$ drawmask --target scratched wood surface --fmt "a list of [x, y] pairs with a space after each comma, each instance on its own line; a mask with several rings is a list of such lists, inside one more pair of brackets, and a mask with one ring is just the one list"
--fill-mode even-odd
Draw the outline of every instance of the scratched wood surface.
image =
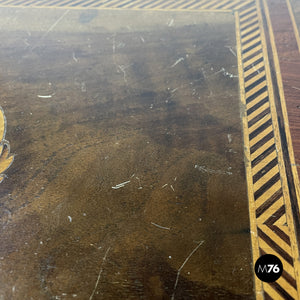
[[[1, 73], [7, 74], [7, 82], [3, 81], [4, 100], [12, 127], [8, 133], [14, 141], [17, 158], [15, 167], [7, 172], [9, 176], [3, 183], [2, 214], [8, 233], [3, 235], [7, 244], [2, 250], [9, 252], [9, 259], [2, 263], [9, 272], [10, 260], [18, 249], [16, 241], [9, 241], [5, 237], [16, 234], [8, 224], [24, 224], [25, 216], [32, 215], [33, 223], [23, 229], [28, 234], [38, 223], [41, 229], [38, 251], [33, 252], [43, 262], [30, 266], [31, 270], [26, 273], [29, 278], [39, 265], [42, 269], [40, 275], [43, 297], [51, 297], [63, 287], [54, 278], [61, 275], [69, 290], [54, 297], [116, 297], [116, 293], [122, 297], [194, 297], [200, 293], [202, 297], [252, 298], [251, 292], [245, 293], [239, 281], [227, 290], [211, 287], [220, 284], [218, 276], [206, 276], [208, 287], [204, 285], [200, 274], [193, 276], [195, 270], [186, 272], [194, 279], [188, 282], [181, 271], [187, 262], [206, 247], [207, 237], [196, 242], [182, 264], [169, 254], [170, 264], [165, 264], [156, 250], [165, 251], [168, 247], [157, 248], [155, 232], [149, 235], [143, 223], [128, 223], [117, 203], [116, 195], [122, 197], [123, 213], [141, 217], [139, 210], [144, 206], [145, 219], [152, 226], [166, 232], [173, 230], [174, 220], [181, 217], [172, 211], [166, 214], [170, 200], [168, 193], [177, 193], [180, 185], [179, 206], [187, 193], [179, 178], [185, 175], [184, 185], [193, 190], [187, 182], [193, 181], [186, 167], [196, 152], [186, 157], [173, 171], [166, 170], [174, 181], [162, 184], [160, 193], [155, 184], [166, 166], [163, 162], [165, 150], [177, 150], [176, 158], [186, 146], [203, 150], [199, 157], [201, 164], [194, 164], [194, 169], [210, 177], [207, 196], [200, 195], [202, 208], [216, 210], [207, 218], [219, 217], [213, 231], [217, 233], [219, 226], [231, 227], [227, 239], [233, 243], [232, 234], [247, 234], [248, 228], [239, 227], [231, 216], [231, 224], [225, 221], [234, 205], [235, 196], [229, 201], [225, 195], [227, 207], [215, 206], [224, 187], [215, 176], [225, 178], [232, 175], [232, 165], [226, 169], [222, 157], [211, 156], [204, 152], [209, 149], [221, 153], [233, 164], [230, 155], [239, 153], [234, 145], [243, 143], [237, 137], [237, 123], [229, 125], [228, 120], [238, 115], [237, 111], [227, 111], [220, 100], [221, 92], [233, 99], [235, 78], [239, 77], [241, 104], [247, 108], [247, 116], [243, 116], [245, 154], [253, 256], [270, 252], [280, 256], [286, 270], [275, 284], [256, 284], [256, 297], [284, 297], [297, 298], [298, 251], [295, 230], [299, 232], [297, 221], [297, 183], [293, 182], [299, 168], [299, 109], [297, 102], [299, 76], [299, 41], [295, 32], [297, 21], [293, 21], [288, 1], [166, 1], [74, 1], [0, 1], [1, 6], [60, 7], [60, 12], [54, 10], [46, 17], [41, 14], [14, 16], [12, 21], [8, 12], [15, 12], [13, 8], [0, 12], [5, 30], [13, 33], [14, 39], [3, 34]], [[98, 276], [93, 287], [83, 294], [71, 292], [73, 282], [66, 280], [72, 272], [71, 266], [63, 265], [61, 256], [49, 254], [41, 245], [50, 245], [53, 234], [78, 218], [78, 208], [85, 209], [81, 216], [94, 215], [100, 218], [95, 229], [98, 235], [105, 224], [111, 228], [102, 209], [93, 205], [97, 198], [103, 199], [109, 216], [114, 210], [119, 219], [112, 218], [114, 224], [126, 229], [126, 242], [121, 232], [118, 236], [134, 255], [126, 252], [126, 261], [116, 258], [117, 251], [111, 238], [106, 239], [98, 248], [101, 252]], [[186, 34], [194, 31], [184, 14], [169, 12], [159, 15], [152, 12], [140, 14], [137, 22], [124, 21], [122, 14], [112, 13], [114, 22], [108, 16], [111, 12], [101, 15], [105, 24], [110, 24], [110, 29], [97, 23], [100, 11], [90, 10], [74, 13], [70, 11], [81, 7], [107, 9], [191, 10], [205, 10], [198, 32], [199, 36], [208, 29], [213, 41], [202, 39], [196, 41], [188, 34], [183, 43], [180, 38], [183, 29]], [[135, 243], [141, 236], [152, 246], [151, 253], [170, 272], [174, 265], [178, 266], [174, 284], [165, 273], [154, 272], [149, 275], [145, 266], [142, 280], [135, 267], [128, 263], [135, 254], [136, 265], [157, 267], [152, 260], [142, 260], [136, 247], [147, 243]], [[230, 13], [234, 8], [237, 44], [229, 37], [221, 43], [215, 43], [214, 38], [223, 39], [209, 25], [212, 19], [219, 24], [229, 24], [224, 14], [212, 15], [211, 11], [222, 10]], [[122, 265], [136, 281], [127, 283], [105, 273], [105, 265], [112, 269], [112, 261]], [[153, 28], [160, 28], [161, 15], [166, 18], [164, 25], [177, 40], [176, 47], [163, 34], [156, 45]], [[23, 281], [4, 292], [9, 296], [26, 291]], [[131, 156], [122, 155], [130, 174], [121, 165], [116, 149], [130, 149]], [[113, 291], [101, 280], [102, 274], [116, 283], [121, 283], [122, 288]], [[260, 2], [265, 9], [267, 43], [264, 39], [263, 21], [260, 16]], [[17, 190], [10, 194], [11, 175], [18, 179], [15, 184], [22, 188], [22, 196]], [[38, 89], [37, 98], [50, 104], [40, 106], [29, 99]], [[61, 245], [66, 235], [62, 234], [56, 241], [56, 250], [66, 251]], [[196, 60], [194, 50], [212, 45], [211, 53], [198, 51]], [[188, 98], [188, 83], [184, 79], [191, 79], [191, 94], [199, 104]], [[9, 54], [13, 48], [23, 59], [14, 64], [14, 55]], [[144, 202], [149, 185], [155, 198]], [[131, 187], [134, 178], [141, 198], [137, 197]], [[102, 195], [98, 185], [116, 192]], [[70, 23], [70, 15], [77, 15], [78, 26]], [[141, 113], [144, 101], [152, 115]], [[80, 220], [74, 230], [81, 231], [86, 224]], [[146, 54], [143, 58], [136, 49], [138, 42]], [[50, 217], [48, 211], [56, 205], [54, 211], [60, 216]], [[158, 132], [170, 124], [172, 128], [163, 135]], [[77, 249], [85, 253], [88, 239]], [[143, 167], [147, 171], [136, 176], [135, 169]], [[29, 154], [22, 162], [17, 155], [22, 152]], [[238, 275], [234, 266], [227, 280]], [[100, 62], [105, 55], [105, 63], [93, 65], [89, 59]], [[200, 216], [204, 231], [212, 232]], [[49, 270], [57, 266], [63, 267], [63, 273]], [[151, 25], [145, 25], [144, 14], [151, 18]], [[167, 110], [159, 103], [166, 95]], [[144, 142], [153, 146], [140, 152]], [[121, 193], [128, 188], [130, 201]], [[57, 101], [57, 96], [65, 98], [61, 107]], [[30, 109], [17, 111], [19, 103]], [[224, 149], [224, 139], [234, 148]], [[65, 218], [64, 226], [59, 225], [61, 213]], [[237, 55], [239, 66], [238, 76], [234, 59]], [[140, 227], [133, 236], [127, 230]], [[192, 59], [195, 68], [202, 71], [196, 72], [188, 62]], [[48, 84], [36, 76], [49, 77]], [[57, 150], [45, 154], [49, 145]], [[32, 137], [35, 145], [23, 143]], [[74, 133], [77, 140], [75, 148], [71, 137]], [[140, 164], [131, 160], [137, 153]], [[93, 234], [91, 247], [98, 245]], [[162, 93], [164, 84], [168, 85], [167, 94]], [[87, 44], [88, 50], [82, 48], [81, 39]], [[192, 194], [191, 207], [197, 212]], [[277, 113], [274, 103], [281, 99]], [[57, 137], [50, 124], [59, 129]], [[67, 244], [72, 251], [76, 248], [71, 242]], [[176, 165], [173, 152], [169, 159]], [[192, 25], [198, 24], [194, 13]], [[183, 110], [188, 110], [188, 124]], [[108, 104], [107, 99], [113, 99], [114, 105]], [[52, 235], [44, 242], [45, 233]], [[296, 192], [291, 190], [292, 184], [296, 184]], [[104, 231], [109, 236], [115, 230]], [[246, 270], [250, 270], [246, 264], [240, 271]], [[47, 199], [53, 204], [46, 208]], [[178, 246], [178, 251], [184, 251], [185, 247]], [[26, 90], [24, 98], [18, 93]], [[47, 222], [37, 220], [46, 216]], [[171, 60], [162, 49], [168, 50]], [[111, 188], [106, 186], [107, 180], [111, 182]], [[219, 142], [214, 141], [213, 136], [219, 137]], [[77, 243], [83, 237], [76, 235]], [[213, 247], [224, 246], [225, 241]], [[31, 255], [21, 247], [23, 254]], [[226, 256], [226, 264], [230, 264], [230, 259]], [[144, 139], [144, 129], [149, 140]], [[103, 165], [101, 161], [102, 155], [106, 161]], [[176, 70], [175, 79], [170, 75]], [[166, 239], [171, 246], [173, 239]], [[78, 91], [72, 91], [72, 83]], [[180, 69], [184, 64], [186, 73]], [[202, 101], [207, 104], [200, 108]], [[30, 169], [23, 168], [29, 163]], [[134, 18], [134, 13], [126, 11]], [[134, 30], [139, 23], [139, 31]], [[236, 181], [231, 178], [230, 185]], [[73, 112], [70, 116], [69, 106]]]
[[165, 299], [254, 299], [252, 263], [240, 112], [235, 35], [235, 22], [233, 14], [188, 13], [126, 12], [63, 10], [23, 10], [9, 8], [0, 10], [2, 24], [0, 54], [0, 74], [6, 74], [1, 80], [1, 98], [8, 121], [7, 138], [13, 142], [14, 162], [7, 172], [8, 177], [1, 183], [0, 295], [5, 299]]

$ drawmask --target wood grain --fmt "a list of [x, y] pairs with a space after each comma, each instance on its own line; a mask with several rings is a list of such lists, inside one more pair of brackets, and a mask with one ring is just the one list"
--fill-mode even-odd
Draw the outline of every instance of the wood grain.
[[300, 172], [300, 93], [300, 56], [293, 28], [293, 24], [290, 17], [286, 1], [282, 0], [270, 0], [268, 4], [275, 40], [277, 50], [278, 54], [284, 91], [291, 135], [296, 165], [297, 165], [298, 175]]

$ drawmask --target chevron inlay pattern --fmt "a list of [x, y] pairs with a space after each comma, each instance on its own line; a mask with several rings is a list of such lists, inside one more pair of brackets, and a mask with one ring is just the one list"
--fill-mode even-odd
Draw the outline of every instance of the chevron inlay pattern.
[[273, 254], [279, 257], [283, 263], [284, 269], [282, 276], [274, 283], [263, 283], [256, 278], [256, 299], [299, 299], [298, 249], [284, 164], [273, 92], [271, 76], [263, 24], [259, 1], [249, 0], [0, 0], [0, 6], [45, 7], [114, 9], [175, 10], [214, 11], [218, 10], [231, 12], [235, 13], [237, 44], [237, 56], [239, 68], [239, 78], [241, 99], [244, 109], [243, 123], [244, 129], [245, 156], [248, 161], [246, 166], [247, 174], [249, 207], [253, 255], [253, 262], [262, 254]]
[[281, 277], [274, 283], [263, 283], [264, 299], [298, 299], [296, 272], [294, 265], [294, 259], [297, 255], [291, 241], [294, 237], [294, 226], [293, 221], [287, 218], [288, 205], [290, 201], [288, 193], [284, 193], [284, 189], [287, 190], [285, 170], [279, 162], [282, 158], [277, 146], [280, 142], [279, 134], [277, 126], [276, 112], [269, 69], [261, 19], [257, 6], [253, 6], [239, 12], [238, 22], [241, 51], [240, 56], [240, 64], [241, 80], [240, 84], [244, 91], [243, 97], [246, 108], [245, 119], [246, 129], [245, 142], [248, 146], [250, 164], [249, 169], [251, 173], [249, 183], [250, 187], [253, 192], [253, 206], [255, 210], [256, 232], [258, 238], [257, 245], [259, 249], [258, 254], [273, 254], [279, 257], [283, 263], [284, 271]]

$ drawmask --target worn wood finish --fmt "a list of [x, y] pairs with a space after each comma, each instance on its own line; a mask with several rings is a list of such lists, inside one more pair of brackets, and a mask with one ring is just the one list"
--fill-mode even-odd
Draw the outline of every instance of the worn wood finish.
[[[300, 228], [298, 228], [299, 189], [294, 194], [288, 190], [299, 179], [295, 164], [300, 164], [298, 95], [299, 95], [299, 67], [300, 67], [298, 47], [295, 39], [293, 23], [289, 18], [289, 8], [284, 1], [269, 1], [266, 0], [111, 0], [111, 1], [87, 0], [87, 1], [51, 0], [51, 1], [19, 0], [0, 1], [0, 6], [32, 7], [48, 14], [49, 7], [68, 10], [49, 20], [48, 30], [43, 33], [42, 38], [51, 33], [46, 39], [40, 39], [32, 46], [32, 54], [43, 45], [50, 53], [68, 53], [71, 62], [64, 67], [65, 78], [72, 78], [71, 74], [81, 74], [79, 66], [89, 70], [88, 75], [80, 75], [81, 82], [75, 80], [75, 86], [79, 85], [83, 94], [69, 96], [74, 81], [62, 80], [55, 93], [52, 93], [52, 82], [47, 89], [49, 95], [38, 95], [38, 98], [51, 98], [52, 109], [47, 111], [47, 103], [34, 102], [32, 96], [23, 84], [16, 91], [22, 90], [22, 94], [29, 96], [30, 117], [26, 124], [22, 118], [19, 120], [12, 107], [18, 107], [21, 96], [14, 94], [7, 111], [13, 128], [17, 130], [10, 132], [16, 153], [31, 153], [31, 144], [23, 142], [34, 136], [36, 152], [45, 159], [32, 161], [15, 159], [14, 168], [9, 170], [20, 181], [14, 181], [16, 188], [11, 195], [7, 191], [4, 195], [2, 202], [8, 204], [5, 213], [10, 212], [6, 225], [15, 224], [1, 235], [4, 241], [1, 257], [3, 258], [2, 269], [5, 274], [12, 274], [10, 279], [15, 282], [10, 268], [15, 268], [19, 274], [23, 264], [11, 264], [10, 259], [18, 256], [16, 252], [22, 253], [22, 262], [27, 269], [33, 268], [25, 273], [18, 285], [7, 288], [6, 295], [11, 293], [41, 297], [38, 295], [41, 291], [45, 297], [60, 297], [55, 295], [68, 285], [74, 297], [91, 299], [99, 293], [112, 298], [134, 298], [131, 290], [129, 292], [127, 283], [121, 289], [120, 286], [108, 287], [105, 282], [120, 282], [120, 271], [117, 278], [114, 266], [118, 265], [120, 270], [129, 270], [134, 276], [139, 276], [140, 265], [152, 266], [148, 269], [155, 270], [156, 266], [152, 261], [143, 261], [136, 250], [139, 245], [135, 240], [147, 243], [155, 250], [148, 257], [155, 257], [154, 262], [161, 260], [159, 253], [169, 248], [161, 248], [161, 241], [149, 228], [162, 229], [174, 233], [171, 239], [164, 238], [168, 245], [172, 245], [172, 238], [176, 240], [176, 250], [183, 251], [180, 255], [172, 252], [168, 259], [173, 261], [164, 264], [167, 273], [162, 273], [154, 279], [151, 273], [147, 278], [148, 267], [142, 277], [142, 286], [150, 286], [149, 290], [140, 292], [136, 281], [131, 283], [134, 291], [148, 298], [150, 295], [170, 299], [196, 296], [201, 298], [220, 297], [221, 291], [210, 286], [222, 286], [216, 277], [207, 275], [211, 269], [207, 272], [202, 267], [199, 277], [195, 277], [203, 259], [193, 264], [192, 276], [186, 280], [180, 270], [197, 250], [197, 255], [204, 255], [207, 266], [214, 249], [220, 249], [232, 254], [221, 265], [230, 273], [218, 271], [222, 278], [236, 283], [230, 291], [230, 285], [224, 283], [226, 294], [224, 298], [237, 299], [253, 299], [251, 284], [254, 283], [256, 299], [299, 299], [300, 265], [297, 233], [299, 238]], [[73, 20], [80, 20], [82, 29], [86, 23], [96, 19], [103, 9], [120, 13], [114, 19], [119, 19], [126, 8], [125, 22], [127, 24], [129, 10], [168, 11], [171, 19], [166, 19], [163, 26], [172, 27], [176, 14], [181, 11], [202, 12], [201, 17], [208, 17], [208, 13], [222, 13], [212, 19], [213, 23], [225, 13], [233, 14], [235, 18], [236, 47], [231, 46], [235, 43], [231, 32], [231, 41], [223, 44], [218, 32], [206, 29], [204, 35], [201, 31], [184, 46], [190, 53], [178, 59], [178, 55], [169, 60], [175, 63], [165, 66], [165, 57], [160, 54], [150, 56], [155, 57], [155, 63], [145, 53], [157, 53], [147, 44], [147, 51], [140, 52], [140, 47], [151, 38], [127, 28], [130, 32], [122, 37], [139, 44], [130, 49], [125, 43], [115, 44], [123, 32], [118, 27], [109, 29], [112, 31], [110, 36], [99, 35], [97, 28], [97, 38], [88, 39], [98, 46], [81, 49], [83, 32], [68, 36], [73, 39], [65, 43], [69, 46], [64, 48], [53, 48], [51, 37], [58, 40], [65, 39], [62, 29]], [[198, 132], [209, 129], [207, 137], [214, 139], [216, 134], [212, 133], [210, 121], [214, 113], [218, 118], [227, 121], [239, 118], [238, 105], [230, 118], [229, 113], [222, 109], [222, 96], [215, 97], [219, 90], [224, 95], [225, 88], [231, 88], [238, 76], [240, 97], [232, 91], [227, 93], [232, 97], [232, 107], [240, 99], [243, 129], [243, 141], [234, 136], [234, 142], [241, 150], [242, 143], [246, 167], [252, 258], [250, 252], [242, 255], [237, 245], [243, 245], [240, 235], [235, 243], [236, 234], [244, 233], [243, 238], [249, 240], [248, 227], [246, 232], [242, 223], [248, 222], [248, 215], [235, 205], [241, 205], [242, 193], [236, 193], [238, 202], [231, 195], [226, 199], [226, 190], [237, 191], [233, 179], [237, 172], [234, 163], [243, 163], [242, 152], [235, 151], [234, 148], [222, 149]], [[183, 199], [185, 189], [193, 190], [185, 180], [180, 187], [181, 178], [189, 178], [189, 181], [200, 180], [194, 186], [198, 189], [204, 181], [203, 176], [217, 176], [224, 180], [230, 175], [226, 188], [217, 181], [210, 179], [208, 205], [214, 215], [204, 210], [205, 219], [214, 218], [212, 222], [197, 218], [196, 224], [202, 228], [188, 231], [187, 237], [193, 237], [191, 252], [183, 264], [174, 258], [186, 255], [186, 240], [181, 248], [180, 242], [183, 236], [179, 237], [173, 231], [183, 217], [176, 216], [168, 205], [171, 201], [168, 195], [175, 196], [180, 193]], [[172, 149], [183, 150], [186, 158], [186, 149], [217, 151], [228, 156], [240, 153], [240, 160], [236, 157], [226, 172], [219, 169], [220, 166], [215, 157], [203, 158], [204, 166], [194, 164], [193, 171], [199, 172], [191, 179], [185, 168], [191, 165], [188, 160], [182, 161], [183, 171], [177, 169], [168, 177], [172, 178], [172, 185], [156, 185], [151, 181], [168, 168], [163, 163], [172, 160]], [[278, 256], [283, 263], [284, 272], [276, 283], [263, 283], [251, 273], [253, 270], [248, 268], [248, 276], [243, 267], [233, 267], [238, 256], [249, 261], [253, 258], [253, 265], [259, 256], [268, 253]], [[199, 52], [191, 65], [185, 65], [188, 74], [180, 73], [181, 62], [187, 63], [195, 50], [187, 45], [192, 45], [192, 41], [200, 40], [206, 36], [218, 40], [218, 45], [208, 52]], [[154, 94], [163, 91], [166, 77], [168, 87], [178, 82], [170, 74], [190, 79], [187, 83], [175, 89], [168, 88], [171, 94], [176, 92], [179, 102], [166, 100], [163, 94], [146, 108], [140, 106], [147, 102]], [[32, 82], [27, 79], [27, 69], [34, 75], [39, 74], [41, 65], [52, 65], [56, 73], [54, 77], [61, 75], [57, 70], [63, 64], [49, 55], [41, 62], [26, 68], [25, 76], [21, 70], [15, 69], [19, 82]], [[222, 239], [219, 233], [217, 242], [229, 241], [229, 245], [213, 244], [212, 248], [207, 248], [211, 232], [219, 232], [219, 228], [233, 228], [237, 220], [238, 230], [232, 230]], [[104, 68], [105, 80], [112, 80], [111, 89], [117, 94], [107, 94], [105, 90], [99, 90], [99, 86], [107, 86], [107, 82], [101, 82], [98, 77], [100, 68]], [[96, 249], [96, 254], [102, 249], [101, 257], [95, 261], [101, 261], [100, 271], [95, 281], [93, 253], [90, 253], [90, 246]], [[198, 206], [201, 204], [201, 194], [195, 194], [195, 206], [186, 205], [185, 218], [194, 219], [187, 213], [189, 208], [194, 214], [202, 210]], [[64, 98], [68, 106], [76, 105], [70, 120], [66, 111], [58, 109], [58, 97]], [[40, 274], [40, 280], [44, 285], [33, 289], [25, 280], [36, 278], [36, 269], [44, 271]], [[206, 95], [203, 87], [198, 95], [191, 74], [196, 76], [195, 82], [209, 83], [212, 87]], [[68, 262], [75, 256], [76, 267], [86, 270], [70, 276]], [[209, 113], [202, 117], [205, 122], [201, 125], [203, 107], [197, 106], [204, 98], [211, 104]], [[73, 284], [91, 280], [91, 285], [74, 293]], [[164, 136], [159, 132], [173, 123], [174, 137]], [[143, 221], [144, 225], [133, 221], [131, 230], [135, 233], [129, 234], [127, 215]], [[231, 133], [225, 135], [229, 130], [220, 130], [225, 137], [225, 144], [233, 147]], [[168, 53], [181, 48], [169, 41], [164, 47], [170, 47]], [[201, 291], [203, 281], [210, 279], [208, 293]], [[178, 19], [175, 21], [177, 28], [176, 38], [171, 41], [181, 41]], [[214, 62], [202, 65], [198, 54], [207, 55], [204, 61], [209, 62], [210, 57]], [[134, 76], [142, 78], [148, 73], [146, 88]], [[190, 102], [188, 90], [191, 88], [197, 103]], [[129, 90], [135, 89], [136, 97], [124, 97]], [[3, 186], [9, 192], [12, 180], [5, 180]], [[149, 153], [137, 147], [147, 145], [153, 147]], [[197, 246], [194, 245], [200, 231], [204, 236]], [[167, 147], [168, 160], [163, 157], [161, 147]], [[276, 100], [281, 100], [282, 112], [276, 109]], [[3, 44], [9, 46], [10, 38], [4, 35]], [[118, 226], [118, 234], [108, 227], [112, 224]], [[249, 290], [246, 293], [237, 280], [241, 280]], [[139, 164], [140, 157], [148, 157], [146, 164]], [[100, 61], [96, 71], [88, 65]], [[230, 71], [236, 61], [238, 67], [235, 74]], [[193, 128], [186, 128], [193, 120], [198, 120]], [[68, 229], [68, 243], [64, 234], [56, 234]], [[214, 50], [226, 54], [209, 56]], [[150, 29], [153, 30], [154, 14], [152, 11]], [[235, 219], [225, 214], [237, 211]], [[54, 123], [60, 128], [58, 133], [50, 131], [55, 129]], [[130, 163], [120, 170], [123, 160]], [[187, 39], [192, 32], [190, 28], [186, 28]], [[112, 234], [118, 236], [118, 242], [109, 237]], [[124, 249], [129, 249], [134, 255], [125, 252], [125, 259], [123, 255]], [[76, 147], [75, 151], [72, 136], [76, 136]], [[171, 165], [178, 166], [178, 156]], [[38, 259], [36, 266], [27, 263]], [[118, 149], [122, 149], [123, 157], [120, 159]], [[24, 167], [33, 165], [38, 171]], [[88, 14], [77, 9], [89, 9]], [[200, 75], [191, 69], [202, 70]], [[93, 93], [82, 102], [82, 97]], [[188, 105], [193, 104], [193, 115]], [[52, 29], [58, 25], [60, 32]], [[70, 64], [74, 69], [68, 74]], [[150, 71], [136, 66], [146, 66]], [[51, 127], [46, 121], [51, 117]], [[3, 89], [10, 96], [12, 91]], [[66, 16], [68, 22], [60, 22]], [[242, 186], [242, 180], [238, 180], [238, 186]], [[63, 254], [68, 251], [69, 260]], [[262, 5], [265, 9], [265, 16], [261, 10]], [[62, 85], [67, 92], [59, 90]], [[104, 100], [99, 95], [108, 95]], [[48, 268], [57, 269], [48, 273]], [[98, 54], [92, 51], [102, 49]], [[108, 53], [105, 59], [100, 55]], [[20, 170], [26, 170], [25, 177]], [[119, 169], [117, 176], [113, 170]], [[117, 245], [122, 244], [122, 252]], [[284, 103], [287, 101], [288, 113]], [[271, 19], [268, 7], [270, 3]], [[80, 55], [86, 51], [89, 55]], [[185, 122], [185, 113], [189, 122]], [[26, 240], [30, 234], [32, 240]], [[86, 104], [87, 99], [94, 99]], [[50, 154], [49, 149], [56, 149]], [[200, 42], [203, 48], [205, 41]], [[33, 223], [26, 219], [29, 216]], [[244, 271], [239, 274], [235, 270]], [[103, 270], [102, 283], [100, 277]], [[46, 127], [47, 134], [43, 134]]]
[[284, 93], [289, 122], [289, 125], [297, 170], [299, 175], [300, 169], [300, 93], [300, 56], [296, 38], [294, 33], [292, 20], [291, 20], [286, 1], [280, 0], [268, 1], [268, 4], [275, 42], [277, 50], [282, 79]]

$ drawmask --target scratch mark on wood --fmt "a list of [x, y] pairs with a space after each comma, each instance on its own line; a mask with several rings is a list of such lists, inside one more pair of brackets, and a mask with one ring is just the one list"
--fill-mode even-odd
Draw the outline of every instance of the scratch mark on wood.
[[97, 279], [94, 289], [92, 293], [89, 298], [89, 300], [91, 300], [93, 297], [95, 293], [99, 283], [99, 281], [101, 277], [101, 275], [103, 271], [103, 265], [105, 261], [110, 250], [110, 246], [106, 251], [106, 252], [102, 260], [102, 261], [99, 273]]

